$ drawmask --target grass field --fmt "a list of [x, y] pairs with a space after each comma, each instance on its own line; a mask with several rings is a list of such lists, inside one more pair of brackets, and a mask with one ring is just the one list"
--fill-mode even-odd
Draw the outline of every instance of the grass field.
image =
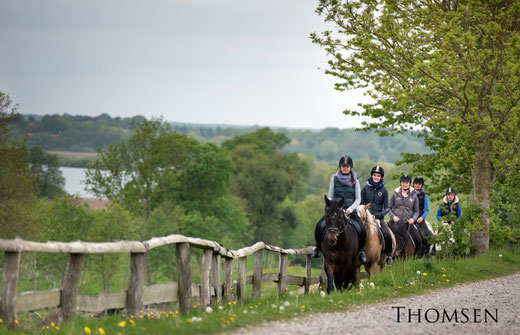
[[[357, 287], [345, 292], [335, 292], [329, 295], [314, 292], [308, 295], [295, 296], [288, 294], [277, 298], [266, 284], [263, 298], [255, 301], [250, 300], [243, 303], [232, 301], [213, 307], [211, 311], [202, 311], [198, 309], [186, 316], [182, 316], [175, 310], [161, 311], [135, 316], [114, 315], [105, 317], [78, 316], [75, 321], [65, 324], [24, 324], [22, 319], [15, 330], [7, 331], [4, 327], [0, 327], [0, 334], [175, 334], [209, 334], [232, 330], [270, 320], [287, 319], [312, 313], [343, 311], [360, 305], [383, 301], [450, 287], [459, 284], [502, 276], [520, 271], [520, 245], [491, 251], [487, 254], [472, 258], [463, 258], [444, 260], [429, 259], [398, 261], [371, 280], [362, 281], [363, 287]], [[291, 273], [303, 275], [304, 268], [291, 268]]]

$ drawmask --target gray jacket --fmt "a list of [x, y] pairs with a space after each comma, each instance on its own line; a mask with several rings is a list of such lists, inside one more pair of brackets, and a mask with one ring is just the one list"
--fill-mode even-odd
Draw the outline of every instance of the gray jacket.
[[389, 200], [388, 204], [389, 208], [388, 215], [391, 217], [392, 221], [396, 215], [402, 223], [410, 219], [416, 221], [420, 214], [419, 209], [419, 202], [416, 194], [411, 187], [407, 195], [403, 196], [401, 193], [401, 188], [399, 187], [394, 190], [392, 195]]

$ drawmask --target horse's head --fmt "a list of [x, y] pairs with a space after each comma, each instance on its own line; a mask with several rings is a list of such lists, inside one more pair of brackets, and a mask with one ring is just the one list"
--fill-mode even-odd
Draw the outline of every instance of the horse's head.
[[367, 223], [369, 223], [373, 221], [373, 219], [370, 212], [369, 211], [370, 203], [366, 204], [368, 205], [359, 205], [356, 210], [357, 214], [360, 218], [364, 225], [367, 226]]
[[341, 201], [329, 200], [326, 195], [324, 196], [325, 202], [325, 221], [327, 229], [327, 238], [332, 246], [336, 246], [338, 237], [345, 229], [345, 222], [344, 213], [342, 207], [344, 204], [344, 199], [339, 200]]

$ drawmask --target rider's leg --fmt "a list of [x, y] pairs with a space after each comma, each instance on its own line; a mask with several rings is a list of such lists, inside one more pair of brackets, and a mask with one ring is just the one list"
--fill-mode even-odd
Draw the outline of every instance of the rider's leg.
[[350, 215], [350, 219], [355, 220], [357, 224], [360, 229], [359, 234], [359, 239], [358, 244], [359, 242], [358, 251], [358, 259], [362, 264], [366, 263], [366, 256], [364, 252], [364, 247], [366, 243], [366, 231], [364, 225], [359, 217], [356, 213], [351, 213]]
[[320, 257], [319, 256], [319, 252], [321, 248], [321, 243], [324, 231], [326, 230], [326, 227], [325, 222], [323, 216], [317, 223], [315, 229], [315, 243], [316, 247], [313, 251], [311, 255], [311, 257], [316, 258]]
[[380, 219], [380, 222], [382, 230], [385, 240], [385, 250], [382, 251], [387, 254], [386, 261], [389, 265], [393, 264], [392, 254], [394, 246], [393, 244], [393, 240], [391, 237], [389, 228], [384, 220], [385, 219]]
[[423, 220], [419, 225], [421, 229], [424, 234], [424, 238], [427, 242], [427, 247], [429, 249], [424, 251], [428, 254], [430, 253], [430, 246], [434, 245], [433, 234], [426, 223], [427, 222]]
[[414, 240], [414, 242], [416, 246], [416, 251], [418, 251], [418, 257], [422, 257], [423, 255], [423, 247], [422, 238], [417, 227], [416, 228], [415, 224], [411, 224], [409, 228], [409, 232], [411, 236]]

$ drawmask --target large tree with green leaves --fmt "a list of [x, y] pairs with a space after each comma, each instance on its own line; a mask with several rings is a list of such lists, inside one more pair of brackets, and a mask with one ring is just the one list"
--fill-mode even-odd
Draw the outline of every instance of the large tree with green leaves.
[[362, 111], [346, 110], [346, 115], [361, 115], [371, 117], [364, 125], [366, 129], [377, 129], [382, 135], [420, 127], [426, 145], [435, 151], [428, 155], [404, 155], [404, 162], [417, 162], [415, 170], [424, 172], [440, 187], [455, 185], [471, 193], [474, 204], [482, 208], [481, 229], [474, 234], [473, 243], [478, 253], [488, 252], [489, 244], [489, 220], [488, 215], [492, 186], [501, 175], [518, 172], [519, 165], [520, 123], [520, 2], [516, 0], [493, 0], [489, 1], [467, 0], [426, 1], [406, 0], [401, 1], [359, 0], [352, 1], [320, 0], [317, 12], [327, 22], [334, 24], [334, 29], [310, 35], [314, 42], [322, 46], [331, 57], [327, 73], [340, 78], [335, 88], [342, 90], [363, 87], [374, 102], [361, 105]]

